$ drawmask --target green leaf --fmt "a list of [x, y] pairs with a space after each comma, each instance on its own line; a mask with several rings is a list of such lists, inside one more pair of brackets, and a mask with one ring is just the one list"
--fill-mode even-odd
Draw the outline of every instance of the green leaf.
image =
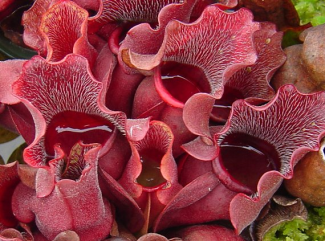
[[22, 157], [22, 153], [25, 146], [24, 143], [25, 142], [22, 137], [17, 135], [17, 134], [0, 127], [0, 164], [4, 164], [18, 160], [18, 161], [22, 162], [23, 158]]
[[36, 52], [30, 49], [24, 48], [13, 43], [8, 39], [5, 37], [2, 31], [0, 31], [0, 52], [10, 58], [19, 59], [29, 59], [36, 54], [38, 54]]

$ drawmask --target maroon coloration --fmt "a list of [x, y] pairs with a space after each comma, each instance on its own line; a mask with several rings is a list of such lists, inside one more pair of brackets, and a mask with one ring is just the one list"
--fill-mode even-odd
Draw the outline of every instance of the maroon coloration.
[[46, 47], [44, 38], [39, 27], [41, 23], [42, 17], [42, 16], [47, 10], [50, 6], [52, 2], [56, 2], [59, 0], [36, 0], [33, 5], [30, 9], [24, 12], [22, 19], [22, 25], [24, 26], [24, 30], [23, 39], [25, 44], [33, 49], [34, 49], [42, 56], [46, 56]]
[[79, 235], [76, 232], [72, 231], [71, 231], [67, 230], [69, 231], [64, 231], [57, 235], [53, 241], [79, 241], [80, 239]]
[[310, 24], [301, 26], [300, 21], [297, 10], [296, 10], [294, 5], [291, 0], [271, 0], [267, 1], [251, 0], [239, 0], [239, 7], [245, 7], [251, 10], [254, 14], [255, 20], [263, 22], [268, 21], [272, 22], [276, 24], [278, 30], [285, 31], [289, 29], [293, 29], [295, 31], [301, 31], [306, 28], [310, 27]]
[[170, 240], [165, 237], [159, 234], [153, 233], [150, 233], [146, 234], [140, 237], [137, 241], [167, 241]]
[[108, 235], [113, 221], [109, 203], [103, 198], [98, 184], [97, 163], [100, 147], [93, 145], [79, 145], [80, 151], [77, 151], [77, 162], [84, 158], [86, 163], [79, 180], [60, 179], [55, 182], [52, 190], [45, 196], [36, 197], [37, 190], [42, 187], [45, 175], [49, 175], [48, 179], [55, 179], [59, 178], [58, 173], [60, 169], [60, 159], [51, 161], [50, 168], [41, 168], [37, 171], [43, 174], [37, 176], [36, 182], [38, 182], [36, 191], [22, 184], [18, 185], [14, 193], [12, 202], [13, 212], [17, 219], [22, 222], [29, 223], [35, 219], [36, 224], [41, 233], [48, 239], [53, 240], [60, 232], [68, 230], [75, 231], [82, 240], [98, 240], [102, 239]]
[[[108, 47], [109, 46], [105, 43], [104, 43], [98, 55], [93, 69], [92, 69], [94, 76], [98, 81], [103, 83], [109, 85], [111, 81], [112, 75], [114, 68], [116, 65], [116, 59], [115, 57]], [[107, 89], [106, 85], [103, 89]]]
[[195, 19], [199, 17], [207, 6], [213, 4], [217, 3], [220, 8], [224, 10], [234, 8], [238, 3], [238, 1], [236, 0], [222, 0], [218, 1], [214, 0], [201, 0], [197, 2], [193, 10], [192, 15], [191, 17]]
[[[210, 116], [213, 109], [213, 106], [215, 102], [215, 98], [209, 94], [203, 93], [198, 93], [200, 94], [193, 95], [186, 103], [183, 110], [183, 119], [186, 126], [190, 131], [196, 135], [202, 136], [207, 138], [212, 139], [210, 131]], [[200, 111], [198, 112], [198, 108]]]
[[47, 47], [47, 59], [54, 62], [62, 60], [67, 54], [73, 53], [82, 55], [87, 58], [92, 66], [97, 54], [93, 46], [90, 45], [87, 39], [87, 28], [88, 12], [71, 1], [61, 0], [56, 4], [52, 5], [47, 12], [43, 14], [41, 23], [39, 28], [43, 34]]
[[[228, 118], [231, 108], [233, 102], [239, 99], [245, 99], [243, 94], [240, 90], [233, 88], [232, 87], [232, 86], [228, 84], [230, 81], [230, 79], [224, 87], [224, 92], [222, 98], [220, 99], [215, 100], [213, 107], [210, 114], [210, 121], [213, 121], [219, 123], [225, 123]], [[249, 86], [249, 83], [246, 83], [245, 86]], [[240, 70], [235, 73], [236, 76], [236, 73], [240, 72], [242, 70]]]
[[258, 57], [254, 65], [249, 66], [238, 71], [229, 79], [225, 85], [225, 92], [220, 100], [216, 100], [213, 111], [213, 119], [225, 123], [230, 113], [232, 103], [238, 99], [244, 99], [248, 98], [253, 99], [258, 99], [266, 101], [271, 99], [274, 95], [274, 91], [269, 83], [276, 70], [283, 64], [286, 59], [286, 57], [281, 47], [282, 37], [282, 33], [276, 31], [275, 26], [271, 23], [261, 23], [261, 29], [254, 33], [254, 43]]
[[131, 154], [131, 151], [129, 143], [126, 137], [121, 133], [116, 133], [116, 138], [114, 138], [114, 141], [109, 151], [99, 159], [99, 167], [107, 173], [113, 178], [116, 180], [119, 179], [122, 174], [126, 164], [128, 161]]
[[257, 53], [257, 59], [254, 64], [238, 71], [232, 76], [226, 84], [225, 88], [229, 87], [238, 91], [243, 98], [253, 97], [268, 100], [274, 96], [274, 91], [269, 83], [276, 70], [283, 64], [286, 59], [286, 57], [281, 47], [282, 39], [282, 32], [276, 32], [276, 28], [274, 24], [266, 22], [261, 24], [261, 29], [255, 32], [253, 36], [254, 45]]
[[99, 168], [100, 180], [100, 186], [104, 196], [116, 207], [117, 207], [117, 216], [120, 218], [118, 219], [123, 221], [130, 232], [137, 232], [143, 227], [145, 220], [143, 212], [135, 201], [129, 193], [114, 179], [107, 173], [103, 170]]
[[[127, 2], [124, 2], [120, 0], [102, 0], [100, 3], [99, 11], [94, 17], [90, 18], [89, 23], [90, 30], [93, 32], [97, 30], [104, 25], [109, 23], [120, 22], [151, 22], [156, 23], [158, 16], [160, 10], [165, 6], [172, 3], [179, 3], [179, 0], [155, 0], [151, 1], [145, 0], [131, 0]], [[132, 11], [129, 10], [132, 9]]]
[[173, 151], [173, 155], [175, 158], [184, 153], [184, 151], [181, 147], [181, 145], [190, 141], [194, 139], [196, 137], [188, 130], [183, 121], [182, 115], [183, 115], [182, 109], [177, 108], [166, 105], [160, 116], [160, 120], [167, 124], [171, 129], [174, 135]]
[[202, 161], [210, 161], [216, 158], [218, 154], [218, 149], [214, 144], [214, 143], [211, 139], [204, 137], [200, 136], [195, 139], [189, 142], [182, 145], [182, 149], [184, 149], [186, 153]]
[[149, 117], [149, 115], [153, 119], [162, 121], [168, 125], [171, 129], [173, 133], [174, 137], [173, 152], [174, 157], [178, 157], [180, 155], [184, 152], [180, 147], [182, 144], [192, 140], [194, 136], [186, 127], [183, 121], [182, 113], [182, 109], [170, 106], [161, 99], [155, 87], [155, 84], [152, 76], [144, 79], [139, 85], [136, 91], [133, 104], [132, 117], [134, 118]]
[[170, 234], [168, 236], [172, 237], [172, 235], [182, 238], [182, 240], [187, 240], [191, 241], [198, 240], [208, 240], [229, 241], [243, 241], [245, 240], [241, 237], [235, 234], [233, 230], [225, 228], [226, 227], [215, 225], [195, 225], [195, 226], [184, 228]]
[[148, 207], [148, 217], [145, 216], [146, 222], [148, 222], [150, 226], [157, 216], [162, 208], [166, 205], [181, 188], [181, 186], [177, 180], [177, 166], [171, 151], [172, 150], [173, 136], [171, 131], [167, 125], [162, 122], [156, 121], [152, 121], [146, 135], [142, 140], [135, 142], [131, 142], [132, 155], [129, 161], [119, 182], [123, 187], [135, 200], [143, 211]]
[[12, 105], [8, 106], [8, 109], [10, 114], [11, 120], [15, 126], [15, 128], [24, 139], [27, 144], [31, 144], [33, 141], [35, 137], [35, 131], [36, 125], [35, 127], [34, 121], [31, 114], [24, 104], [20, 103], [16, 105]]
[[[158, 16], [158, 22], [159, 26], [154, 27], [146, 23], [140, 24], [135, 26], [128, 32], [119, 49], [119, 56], [118, 54], [119, 61], [122, 66], [126, 67], [123, 61], [127, 57], [124, 52], [129, 49], [133, 52], [140, 54], [156, 54], [159, 50], [162, 44], [164, 39], [165, 29], [168, 24], [171, 20], [178, 20], [187, 23], [190, 21], [190, 17], [195, 3], [200, 2], [197, 0], [187, 0], [180, 4], [170, 4], [162, 8]], [[128, 68], [125, 69], [129, 72], [133, 72], [135, 71]], [[202, 4], [206, 6], [206, 2]]]
[[[134, 197], [139, 197], [142, 191], [150, 192], [155, 191], [164, 192], [163, 188], [167, 190], [175, 184], [177, 188], [176, 175], [176, 164], [171, 153], [171, 148], [173, 141], [173, 136], [171, 131], [168, 126], [161, 122], [156, 121], [152, 121], [146, 135], [142, 140], [135, 142], [131, 142], [132, 155], [126, 167], [125, 172], [120, 180], [125, 189], [132, 193]], [[143, 186], [142, 184], [135, 180], [138, 180], [144, 184]]]
[[[53, 158], [54, 154], [54, 147], [57, 143], [61, 147], [65, 154], [69, 154], [71, 149], [73, 145], [79, 141], [81, 141], [86, 144], [94, 143], [98, 143], [102, 145], [109, 139], [113, 132], [115, 127], [108, 121], [104, 118], [92, 115], [81, 113], [80, 112], [66, 111], [58, 114], [53, 117], [47, 127], [47, 130], [45, 136], [45, 149], [48, 156]], [[78, 122], [74, 121], [78, 119]]]
[[[106, 97], [106, 105], [109, 109], [122, 111], [127, 114], [128, 117], [131, 116], [133, 102], [135, 93], [138, 86], [142, 80], [143, 80], [144, 76], [137, 74], [129, 75], [124, 72], [122, 67], [119, 64], [114, 70], [112, 76], [112, 80], [108, 89]], [[122, 89], [124, 91], [118, 91]]]
[[[223, 91], [223, 86], [232, 74], [243, 67], [255, 63], [256, 57], [252, 40], [252, 34], [259, 29], [259, 24], [252, 22], [252, 15], [248, 10], [242, 9], [232, 13], [227, 13], [223, 11], [216, 5], [211, 5], [206, 8], [199, 19], [193, 23], [189, 24], [185, 24], [177, 21], [171, 21], [167, 24], [164, 40], [161, 47], [156, 55], [144, 55], [128, 51], [124, 51], [124, 61], [130, 66], [140, 70], [152, 70], [164, 61], [172, 61], [184, 64], [193, 65], [202, 69], [208, 81], [209, 89], [210, 93], [217, 98], [221, 98]], [[228, 58], [221, 57], [228, 56]]]
[[[252, 194], [256, 192], [257, 184], [262, 175], [268, 171], [275, 170], [279, 170], [281, 163], [274, 146], [263, 140], [246, 134], [238, 133], [226, 135], [220, 145], [220, 152], [218, 158], [219, 162], [217, 162], [221, 167], [222, 170], [226, 170], [226, 173], [217, 173], [219, 176], [224, 175], [230, 175], [234, 182], [237, 182], [248, 188], [248, 194]], [[239, 188], [238, 192], [245, 192], [244, 188]]]
[[5, 104], [9, 104], [11, 105], [20, 102], [20, 100], [13, 95], [12, 90], [12, 86], [13, 82], [17, 80], [22, 70], [22, 66], [27, 61], [23, 60], [6, 60], [8, 61], [0, 62], [0, 102]]
[[2, 177], [0, 180], [0, 230], [4, 229], [5, 228], [13, 227], [17, 224], [17, 220], [12, 213], [11, 203], [12, 195], [16, 186], [17, 186], [19, 182], [18, 169], [17, 162], [9, 164], [0, 166], [0, 176]]
[[[199, 90], [196, 86], [192, 84], [191, 80], [179, 75], [166, 75], [161, 77], [163, 85], [171, 95], [173, 95], [177, 101], [181, 101], [179, 102], [185, 103], [189, 97], [198, 92], [199, 92]], [[182, 90], [182, 87], [184, 87], [183, 92], [179, 91]]]
[[24, 164], [20, 164], [19, 166], [18, 173], [20, 180], [22, 183], [32, 189], [36, 189], [35, 180], [38, 169]]
[[[325, 136], [325, 92], [306, 95], [299, 93], [292, 85], [282, 86], [276, 94], [269, 84], [274, 72], [286, 61], [281, 46], [282, 34], [277, 32], [274, 24], [253, 22], [255, 16], [246, 8], [228, 10], [237, 4], [237, 0], [95, 0], [35, 0], [33, 5], [23, 16], [24, 42], [41, 54], [29, 60], [14, 60], [0, 63], [0, 102], [1, 122], [24, 137], [28, 146], [22, 155], [27, 165], [10, 164], [0, 166], [0, 239], [10, 236], [22, 239], [43, 241], [52, 240], [137, 240], [168, 240], [171, 229], [174, 235], [185, 240], [243, 240], [238, 234], [255, 220], [285, 179], [291, 179], [295, 165], [306, 152], [319, 150], [319, 140]], [[232, 224], [235, 231], [218, 226], [201, 224], [219, 220]]]
[[185, 154], [178, 159], [178, 173], [179, 181], [181, 185], [186, 186], [197, 178], [209, 172], [212, 172], [212, 163], [207, 161], [202, 161], [195, 158], [187, 154]]
[[152, 76], [148, 77], [146, 77], [139, 85], [136, 91], [134, 96], [132, 113], [131, 117], [134, 118], [138, 118], [147, 117], [151, 116], [154, 119], [159, 119], [159, 117], [162, 111], [166, 106], [166, 105], [160, 97], [155, 88], [154, 82]]
[[157, 91], [162, 99], [168, 104], [174, 107], [182, 108], [187, 100], [193, 95], [199, 92], [210, 92], [210, 88], [207, 84], [208, 82], [203, 72], [200, 68], [194, 66], [178, 64], [174, 62], [167, 62], [162, 64], [160, 72], [158, 67], [154, 72], [155, 86]]
[[10, 110], [11, 110], [11, 107], [23, 106], [24, 108], [24, 105], [20, 103], [16, 105], [11, 105], [13, 106], [6, 105], [2, 103], [0, 103], [0, 112], [1, 116], [0, 121], [0, 125], [10, 131], [15, 133], [19, 133], [19, 130], [18, 132], [17, 127], [12, 118]]
[[[243, 194], [239, 194], [231, 201], [230, 208], [230, 212], [231, 220], [238, 233], [255, 219], [262, 208], [268, 201], [280, 185], [283, 178], [291, 178], [293, 174], [293, 167], [303, 154], [311, 150], [317, 150], [319, 147], [319, 141], [324, 136], [325, 126], [325, 120], [324, 116], [325, 106], [325, 98], [324, 93], [318, 93], [306, 95], [300, 93], [292, 86], [288, 85], [280, 88], [276, 96], [267, 104], [259, 107], [253, 106], [242, 100], [236, 101], [233, 105], [231, 115], [223, 130], [215, 135], [215, 141], [221, 153], [213, 162], [213, 168], [222, 182], [229, 188], [234, 191], [252, 194], [257, 190], [255, 197], [249, 197]], [[242, 175], [243, 169], [238, 175], [238, 170], [233, 163], [241, 163], [240, 167], [248, 168], [254, 166], [255, 174], [251, 175], [252, 179], [244, 180]], [[251, 148], [245, 151], [245, 156], [238, 155], [237, 160], [225, 149], [225, 144], [232, 146], [229, 148]], [[258, 152], [260, 156], [258, 159], [262, 162], [258, 164], [259, 168], [247, 158], [247, 155], [257, 155]], [[254, 148], [255, 153], [252, 153], [252, 148]], [[245, 212], [244, 209], [239, 207], [245, 207]]]
[[0, 5], [0, 11], [3, 11], [4, 10], [14, 2], [14, 0], [5, 0], [1, 2]]
[[0, 239], [3, 241], [35, 241], [33, 240], [41, 241], [45, 239], [37, 239], [37, 236], [32, 233], [31, 228], [29, 225], [25, 224], [20, 224], [19, 230], [14, 228], [8, 228], [1, 231], [0, 232]]
[[160, 162], [163, 157], [164, 153], [157, 149], [144, 149], [139, 152], [141, 164], [142, 164], [142, 169], [140, 175], [137, 177], [136, 182], [142, 186], [146, 188], [152, 188], [161, 187], [165, 185], [166, 184], [166, 180], [165, 179], [162, 175], [160, 169]]
[[90, 17], [94, 15], [95, 14], [94, 12], [98, 11], [100, 7], [99, 4], [100, 6], [100, 1], [84, 0], [74, 0], [72, 1], [76, 3], [80, 6], [89, 12], [89, 15]]
[[[104, 107], [100, 100], [102, 99], [101, 95], [103, 84], [96, 81], [89, 72], [88, 64], [85, 58], [75, 55], [69, 55], [61, 62], [50, 64], [40, 57], [37, 56], [25, 63], [23, 73], [15, 84], [14, 89], [16, 94], [26, 105], [30, 110], [35, 122], [39, 124], [36, 127], [36, 136], [33, 143], [29, 147], [25, 149], [25, 161], [32, 166], [46, 165], [49, 157], [45, 152], [45, 137], [44, 135], [48, 125], [54, 125], [53, 130], [59, 125], [70, 126], [69, 118], [65, 120], [59, 120], [64, 117], [64, 112], [73, 110], [77, 118], [87, 115], [91, 115], [86, 119], [92, 122], [95, 115], [102, 123], [104, 119], [105, 124], [110, 123], [109, 127], [112, 129], [113, 124], [122, 131], [126, 132], [126, 126], [125, 115], [121, 112], [113, 112]], [[110, 134], [107, 138], [100, 155], [106, 154], [114, 139], [114, 135]], [[100, 143], [104, 140], [102, 137], [95, 143]], [[56, 143], [50, 142], [46, 142], [50, 145], [54, 145]], [[61, 147], [64, 151], [69, 148]], [[76, 102], [70, 102], [73, 98]], [[51, 134], [51, 127], [49, 136], [52, 138]], [[52, 148], [46, 147], [47, 151]], [[90, 124], [84, 122], [82, 125]], [[75, 143], [69, 143], [70, 146]], [[84, 90], [85, 86], [88, 87]]]
[[[197, 135], [210, 137], [209, 128], [208, 130], [211, 121], [223, 124], [227, 121], [231, 108], [232, 103], [238, 99], [246, 99], [253, 103], [258, 104], [262, 103], [270, 99], [274, 95], [274, 91], [269, 84], [271, 78], [277, 69], [282, 65], [285, 60], [285, 55], [281, 48], [281, 44], [282, 34], [275, 31], [275, 26], [270, 23], [261, 23], [261, 29], [254, 33], [254, 44], [255, 44], [258, 57], [255, 64], [244, 68], [238, 71], [225, 83], [223, 96], [219, 99], [213, 100], [213, 96], [206, 95], [201, 93], [189, 99], [184, 108], [184, 122], [191, 132]], [[195, 112], [199, 105], [202, 110], [199, 114]], [[198, 123], [204, 123], [204, 125], [200, 124]]]
[[215, 174], [211, 172], [207, 172], [194, 180], [187, 185], [172, 198], [168, 204], [162, 211], [155, 222], [154, 229], [156, 232], [170, 227], [200, 223], [202, 223], [222, 219], [229, 219], [229, 205], [236, 193], [228, 189], [216, 178]]

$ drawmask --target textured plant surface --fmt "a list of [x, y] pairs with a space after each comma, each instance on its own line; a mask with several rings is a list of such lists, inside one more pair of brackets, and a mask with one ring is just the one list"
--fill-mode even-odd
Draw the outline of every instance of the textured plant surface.
[[278, 225], [273, 228], [265, 235], [264, 239], [268, 241], [286, 240], [291, 241], [319, 240], [323, 240], [325, 236], [324, 227], [325, 223], [324, 216], [324, 207], [318, 208], [308, 207], [308, 220], [303, 220], [298, 218], [291, 220], [293, 221], [284, 222]]
[[[10, 158], [4, 158], [0, 165], [0, 240], [16, 241], [75, 240], [95, 241], [106, 240], [230, 240], [322, 240], [323, 210], [304, 207], [305, 195], [288, 188], [290, 181], [300, 176], [299, 164], [308, 162], [312, 152], [323, 156], [322, 140], [325, 135], [324, 48], [325, 26], [302, 25], [292, 1], [221, 0], [128, 0], [52, 0], [16, 1], [5, 0], [0, 3], [0, 48], [7, 56], [0, 64], [0, 122], [5, 132], [18, 137], [11, 150], [25, 142]], [[287, 36], [289, 30], [300, 36], [300, 43], [283, 49], [283, 35]], [[321, 24], [321, 17], [310, 19], [311, 13], [307, 13], [303, 23]], [[313, 189], [306, 180], [302, 180], [305, 190]], [[295, 4], [301, 17], [302, 2]], [[322, 7], [315, 2], [313, 6], [321, 11]], [[288, 191], [297, 198], [290, 200]]]
[[302, 24], [307, 24], [305, 23], [311, 22], [313, 26], [319, 25], [325, 23], [325, 3], [321, 1], [313, 0], [293, 0], [292, 2], [294, 3], [298, 13], [301, 19]]

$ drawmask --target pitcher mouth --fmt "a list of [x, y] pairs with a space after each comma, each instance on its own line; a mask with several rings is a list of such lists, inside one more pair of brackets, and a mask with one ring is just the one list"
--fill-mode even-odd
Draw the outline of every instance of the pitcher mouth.
[[208, 81], [205, 76], [202, 70], [198, 67], [192, 65], [182, 64], [174, 62], [163, 62], [161, 66], [157, 67], [154, 74], [156, 90], [160, 96], [166, 103], [171, 105], [175, 107], [182, 108], [187, 100], [193, 95], [200, 92], [210, 93], [210, 87]]
[[48, 126], [47, 131], [45, 137], [45, 146], [47, 154], [49, 158], [54, 157], [54, 146], [58, 144], [67, 156], [70, 152], [73, 146], [80, 141], [86, 144], [98, 143], [105, 147], [105, 145], [111, 137], [114, 137], [115, 126], [107, 120], [102, 117], [84, 113], [72, 111], [66, 111], [58, 114], [54, 116]]
[[165, 186], [167, 181], [163, 176], [160, 169], [161, 161], [164, 155], [164, 154], [161, 150], [147, 148], [147, 149], [142, 150], [139, 152], [141, 164], [142, 164], [142, 170], [140, 174], [136, 179], [137, 183], [141, 185], [142, 186], [144, 190], [149, 191], [160, 189]]
[[252, 194], [257, 192], [257, 185], [259, 180], [264, 173], [274, 170], [279, 170], [281, 165], [280, 159], [274, 146], [264, 140], [244, 133], [231, 133], [224, 138], [220, 145], [219, 155], [213, 162], [213, 167], [220, 180], [231, 190], [248, 194]]

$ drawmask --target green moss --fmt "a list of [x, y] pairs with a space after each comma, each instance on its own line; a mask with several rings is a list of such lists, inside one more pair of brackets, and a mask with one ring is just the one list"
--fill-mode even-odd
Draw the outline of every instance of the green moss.
[[324, 1], [314, 0], [292, 0], [298, 13], [301, 20], [301, 24], [305, 24], [310, 22], [313, 26], [316, 26], [325, 23], [325, 3]]
[[265, 236], [263, 240], [268, 241], [304, 241], [308, 240], [308, 235], [304, 232], [309, 228], [307, 223], [303, 220], [299, 219], [295, 219], [293, 220], [288, 222], [284, 222], [272, 228]]
[[284, 222], [270, 229], [264, 237], [263, 241], [321, 241], [325, 240], [325, 207], [316, 208], [314, 207], [308, 207], [308, 217], [307, 221], [299, 219], [295, 219], [291, 221]]
[[310, 238], [309, 240], [321, 241], [325, 240], [325, 207], [317, 208], [310, 207], [308, 211], [308, 219], [307, 221], [309, 228], [310, 229], [306, 230], [306, 234], [310, 236]]

